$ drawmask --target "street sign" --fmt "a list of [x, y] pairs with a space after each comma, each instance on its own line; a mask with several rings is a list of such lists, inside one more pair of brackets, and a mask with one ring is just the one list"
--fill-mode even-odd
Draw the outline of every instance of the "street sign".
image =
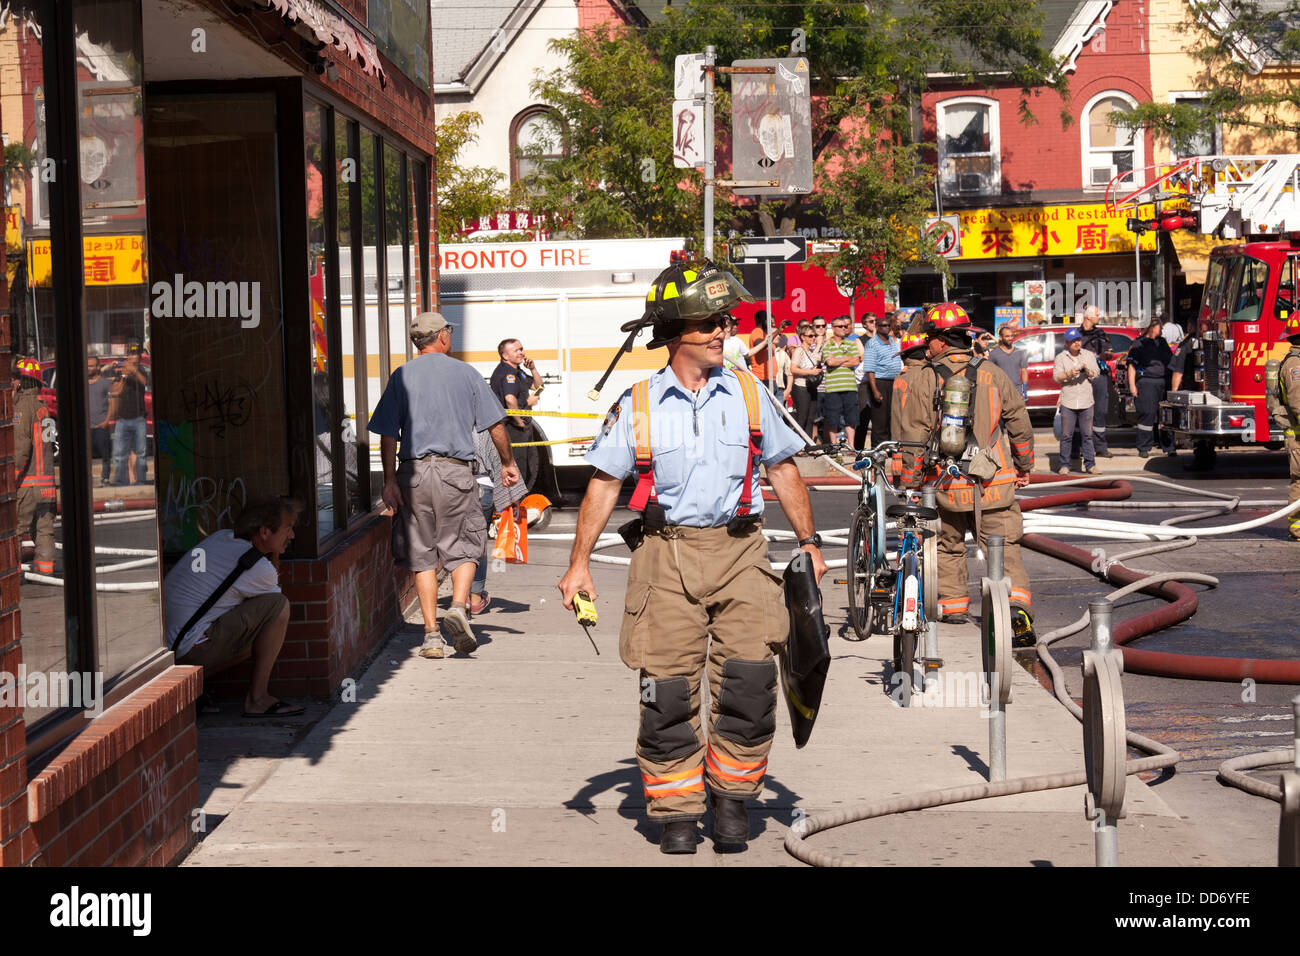
[[807, 257], [806, 238], [799, 236], [779, 236], [773, 237], [749, 238], [731, 243], [731, 262], [739, 264], [745, 264], [769, 262], [784, 263], [803, 263]]
[[771, 67], [772, 74], [732, 74], [733, 175], [737, 181], [778, 180], [779, 186], [738, 187], [734, 190], [738, 195], [807, 194], [813, 190], [810, 93], [810, 71], [806, 57], [736, 60], [732, 67]]
[[946, 258], [960, 258], [961, 252], [961, 224], [959, 215], [948, 215], [939, 217], [928, 217], [926, 223], [926, 239], [932, 243], [939, 254]]
[[703, 151], [704, 141], [704, 103], [702, 99], [680, 99], [673, 102], [673, 158], [674, 166], [680, 168], [702, 168], [706, 162]]
[[702, 67], [706, 61], [706, 54], [681, 54], [675, 58], [674, 81], [674, 98], [678, 100], [693, 99], [697, 98], [702, 99], [705, 95], [705, 82]]

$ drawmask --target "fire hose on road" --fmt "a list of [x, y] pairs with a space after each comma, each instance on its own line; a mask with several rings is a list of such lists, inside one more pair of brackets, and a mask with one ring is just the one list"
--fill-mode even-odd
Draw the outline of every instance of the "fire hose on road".
[[[1026, 516], [1023, 546], [1068, 562], [1122, 586], [1107, 597], [1111, 600], [1140, 591], [1160, 598], [1169, 603], [1123, 622], [1114, 630], [1113, 641], [1123, 651], [1125, 671], [1194, 679], [1237, 680], [1247, 677], [1263, 682], [1300, 683], [1300, 661], [1208, 657], [1149, 651], [1123, 645], [1194, 615], [1198, 599], [1187, 583], [1217, 585], [1217, 578], [1193, 573], [1148, 574], [1125, 566], [1121, 561], [1195, 545], [1198, 536], [1237, 534], [1280, 519], [1300, 509], [1300, 501], [1250, 521], [1194, 531], [1174, 526], [1174, 521], [1200, 520], [1234, 510], [1241, 503], [1238, 496], [1203, 491], [1144, 476], [1131, 476], [1131, 481], [1142, 481], [1206, 496], [1196, 500], [1149, 503], [1166, 508], [1194, 507], [1208, 509], [1154, 526], [1073, 516], [1067, 524], [1045, 510], [1071, 505], [1147, 507], [1147, 502], [1126, 502], [1133, 490], [1130, 480], [1096, 478], [1068, 479], [1031, 475], [1031, 485], [1072, 485], [1075, 489], [1021, 500], [1021, 511], [1044, 513]], [[1087, 783], [1087, 773], [1077, 772], [1015, 779], [922, 793], [801, 820], [788, 832], [784, 845], [794, 857], [812, 865], [845, 865], [845, 860], [810, 847], [803, 841], [816, 832], [880, 816], [1012, 794], [1075, 786]], [[1253, 793], [1280, 801], [1282, 790], [1244, 775], [1241, 770], [1290, 762], [1295, 751], [1279, 750], [1234, 759], [1220, 766], [1220, 779]], [[1088, 626], [1089, 613], [1040, 639], [1039, 654], [1052, 676], [1055, 694], [1078, 720], [1083, 711], [1066, 695], [1063, 674], [1048, 650], [1050, 644]], [[1109, 559], [1047, 536], [1046, 532], [1159, 542]], [[1172, 767], [1180, 758], [1176, 752], [1154, 740], [1129, 732], [1126, 743], [1153, 756], [1125, 762], [1124, 773], [1131, 774]], [[812, 487], [854, 487], [861, 482], [832, 476], [804, 480]], [[1272, 500], [1251, 505], [1273, 505]]]

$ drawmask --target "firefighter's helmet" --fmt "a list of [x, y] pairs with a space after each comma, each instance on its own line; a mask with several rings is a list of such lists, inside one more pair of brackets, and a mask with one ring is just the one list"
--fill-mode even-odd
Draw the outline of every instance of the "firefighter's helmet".
[[1292, 311], [1287, 318], [1284, 327], [1284, 336], [1289, 339], [1293, 338], [1300, 337], [1300, 311]]
[[901, 337], [900, 344], [900, 357], [905, 359], [911, 357], [914, 352], [923, 351], [927, 348], [927, 337], [923, 332], [918, 331], [914, 332], [907, 332]]
[[645, 311], [639, 319], [624, 323], [621, 331], [628, 332], [650, 326], [653, 334], [646, 346], [651, 349], [666, 345], [681, 334], [684, 321], [703, 319], [726, 312], [740, 302], [755, 302], [754, 297], [730, 274], [707, 260], [697, 263], [675, 263], [656, 277], [647, 295]]
[[934, 335], [943, 334], [949, 330], [958, 329], [964, 331], [969, 330], [971, 324], [969, 316], [963, 308], [954, 302], [943, 302], [930, 307], [925, 314], [925, 326], [928, 333]]
[[[43, 384], [41, 368], [39, 361], [33, 357], [27, 356], [20, 356], [14, 362], [14, 374], [32, 380], [39, 386]], [[31, 383], [24, 383], [23, 387], [31, 387]]]

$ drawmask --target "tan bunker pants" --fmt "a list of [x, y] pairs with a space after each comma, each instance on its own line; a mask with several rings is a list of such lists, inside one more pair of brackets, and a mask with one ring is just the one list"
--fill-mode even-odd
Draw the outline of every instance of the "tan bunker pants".
[[[975, 517], [973, 512], [955, 512], [940, 508], [941, 528], [937, 541], [938, 559], [939, 606], [941, 615], [969, 612], [969, 583], [964, 536], [967, 531], [975, 533]], [[983, 511], [980, 516], [979, 545], [987, 553], [987, 537], [1000, 534], [1004, 539], [1004, 570], [1011, 583], [1010, 604], [1032, 610], [1031, 592], [1019, 543], [1023, 533], [1022, 515], [1018, 504], [1013, 502], [1010, 507]]]
[[[659, 823], [701, 818], [705, 811], [704, 781], [717, 793], [752, 797], [760, 793], [775, 725], [777, 671], [773, 655], [786, 641], [788, 624], [781, 583], [767, 561], [767, 544], [759, 526], [740, 536], [731, 536], [725, 528], [672, 527], [647, 537], [631, 558], [619, 651], [624, 664], [640, 672], [640, 723], [636, 750], [650, 817]], [[701, 734], [700, 675], [707, 661], [711, 695], [708, 737]]]

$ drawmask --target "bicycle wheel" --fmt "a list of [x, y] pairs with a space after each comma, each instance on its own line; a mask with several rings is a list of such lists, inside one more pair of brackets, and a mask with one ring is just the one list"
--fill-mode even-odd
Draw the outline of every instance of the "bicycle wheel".
[[873, 555], [872, 551], [873, 517], [871, 512], [859, 508], [854, 514], [850, 531], [847, 567], [847, 577], [849, 620], [859, 642], [871, 636], [874, 619], [874, 610], [871, 600], [871, 591], [874, 579]]
[[899, 705], [906, 707], [911, 706], [912, 697], [914, 686], [914, 670], [917, 640], [917, 631], [900, 631], [898, 638], [901, 679], [897, 683], [900, 693]]

